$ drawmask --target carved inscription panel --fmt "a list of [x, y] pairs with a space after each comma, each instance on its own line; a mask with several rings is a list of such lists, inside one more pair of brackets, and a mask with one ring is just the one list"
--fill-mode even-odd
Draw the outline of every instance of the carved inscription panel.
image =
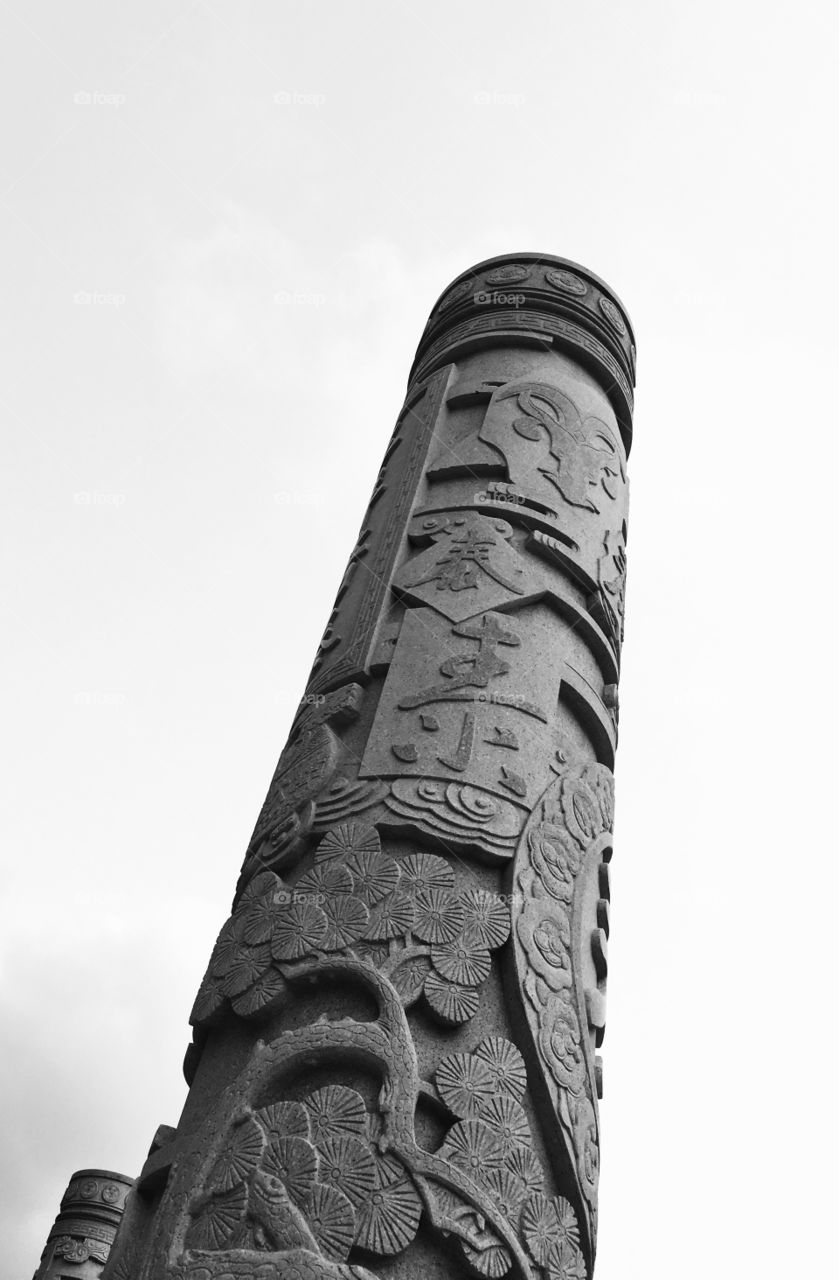
[[362, 764], [361, 775], [438, 779], [472, 786], [528, 811], [547, 780], [557, 746], [555, 724], [563, 662], [559, 651], [545, 651], [542, 633], [519, 614], [484, 613], [456, 623], [425, 607], [407, 612]]

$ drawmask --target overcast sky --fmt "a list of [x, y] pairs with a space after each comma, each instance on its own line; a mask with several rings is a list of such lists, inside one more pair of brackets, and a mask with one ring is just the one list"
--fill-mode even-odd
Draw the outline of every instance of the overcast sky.
[[630, 308], [639, 347], [613, 908], [598, 1280], [778, 1280], [827, 1273], [834, 1248], [835, 945], [835, 605], [836, 503], [835, 20], [828, 4], [385, 0], [97, 3], [2, 0], [2, 381], [3, 831], [1, 1275], [31, 1276], [70, 1172], [89, 1164], [136, 1174], [158, 1123], [178, 1121], [188, 1012], [366, 505], [429, 308], [451, 277], [488, 254], [526, 249], [566, 255], [605, 277]]

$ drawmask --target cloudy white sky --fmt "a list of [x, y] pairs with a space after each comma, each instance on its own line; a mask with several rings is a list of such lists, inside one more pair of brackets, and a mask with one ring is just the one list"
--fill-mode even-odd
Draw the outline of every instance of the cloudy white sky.
[[604, 276], [626, 301], [638, 332], [639, 368], [615, 862], [599, 1280], [777, 1280], [826, 1273], [833, 1246], [835, 910], [833, 584], [827, 572], [836, 553], [835, 19], [827, 4], [564, 0], [143, 1], [0, 0], [2, 23], [2, 453], [3, 781], [2, 1102], [2, 1275], [31, 1275], [70, 1172], [86, 1164], [137, 1172], [157, 1124], [176, 1122], [186, 1090], [180, 1074], [190, 1005], [358, 527], [429, 308], [451, 276], [489, 254], [527, 248], [569, 256]]

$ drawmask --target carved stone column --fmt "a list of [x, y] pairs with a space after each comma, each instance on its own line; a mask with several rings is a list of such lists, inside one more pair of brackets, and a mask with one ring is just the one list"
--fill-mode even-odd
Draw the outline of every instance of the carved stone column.
[[563, 259], [521, 253], [489, 260], [457, 279], [435, 307], [420, 343], [409, 386], [294, 724], [248, 846], [231, 916], [222, 927], [192, 1012], [194, 1039], [184, 1064], [190, 1091], [178, 1129], [160, 1134], [141, 1176], [108, 1276], [145, 1280], [319, 1280], [480, 1276], [586, 1280], [595, 1254], [601, 1072], [596, 1050], [603, 1038], [618, 678], [624, 602], [627, 486], [635, 349], [626, 310], [597, 276]]
[[34, 1280], [99, 1280], [113, 1244], [122, 1216], [126, 1199], [132, 1180], [114, 1172], [95, 1169], [85, 1169], [74, 1173], [61, 1201], [59, 1214], [51, 1230]]

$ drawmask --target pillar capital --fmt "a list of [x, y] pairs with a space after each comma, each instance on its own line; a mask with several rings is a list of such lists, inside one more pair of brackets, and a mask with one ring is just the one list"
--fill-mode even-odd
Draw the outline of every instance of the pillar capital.
[[420, 341], [411, 374], [411, 381], [420, 380], [450, 361], [476, 349], [514, 345], [553, 346], [592, 371], [605, 390], [615, 411], [627, 451], [631, 444], [636, 357], [635, 338], [628, 312], [618, 296], [598, 275], [570, 260], [547, 254], [524, 252], [500, 255], [480, 262], [462, 273], [445, 289], [435, 304]]

